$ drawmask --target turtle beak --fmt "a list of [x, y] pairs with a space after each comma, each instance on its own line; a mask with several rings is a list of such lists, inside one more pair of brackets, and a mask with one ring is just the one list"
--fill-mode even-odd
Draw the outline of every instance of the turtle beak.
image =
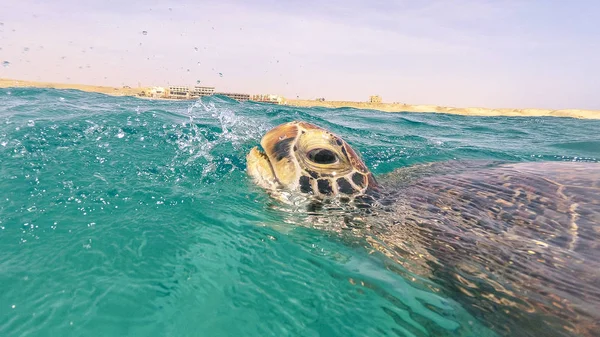
[[276, 189], [280, 184], [274, 172], [268, 157], [265, 153], [260, 151], [258, 147], [254, 147], [247, 156], [247, 170], [248, 174], [252, 177], [256, 184], [263, 188], [268, 189]]
[[263, 136], [261, 143], [264, 152], [260, 151], [258, 147], [254, 147], [247, 156], [247, 172], [259, 186], [268, 189], [274, 189], [282, 187], [291, 187], [298, 182], [298, 174], [292, 148], [298, 133], [298, 129], [295, 123], [287, 123], [278, 126], [272, 129]]
[[299, 173], [293, 151], [293, 146], [297, 138], [299, 131], [296, 123], [286, 123], [278, 126], [272, 129], [264, 135], [261, 141], [261, 145], [265, 151], [265, 154], [270, 164], [273, 174], [277, 179], [281, 185], [292, 188], [298, 183]]

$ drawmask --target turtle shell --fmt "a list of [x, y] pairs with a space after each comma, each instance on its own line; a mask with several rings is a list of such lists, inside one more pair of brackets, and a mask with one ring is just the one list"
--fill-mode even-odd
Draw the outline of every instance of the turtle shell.
[[[590, 163], [557, 162], [505, 164], [452, 162], [399, 170], [379, 179], [381, 185], [386, 187], [388, 197], [395, 200], [392, 207], [378, 214], [371, 227], [379, 243], [378, 248], [415, 274], [425, 274], [446, 291], [453, 292], [474, 315], [503, 335], [536, 336], [600, 336], [600, 164]], [[420, 169], [424, 176], [417, 176]]]

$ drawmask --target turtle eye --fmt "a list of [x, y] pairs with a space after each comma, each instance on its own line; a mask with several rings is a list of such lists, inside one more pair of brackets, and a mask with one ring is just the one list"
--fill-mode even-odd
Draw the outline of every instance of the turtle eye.
[[309, 151], [307, 155], [310, 160], [318, 164], [332, 164], [337, 162], [338, 160], [337, 156], [332, 151], [325, 149], [315, 149], [310, 151]]

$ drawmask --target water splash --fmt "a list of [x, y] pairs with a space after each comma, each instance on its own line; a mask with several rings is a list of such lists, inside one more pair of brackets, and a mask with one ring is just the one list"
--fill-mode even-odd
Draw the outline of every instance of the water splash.
[[[203, 97], [190, 106], [187, 111], [188, 118], [177, 132], [178, 138], [177, 142], [178, 148], [181, 152], [180, 157], [185, 153], [185, 165], [191, 165], [195, 163], [203, 163], [202, 178], [206, 178], [209, 174], [213, 174], [218, 167], [231, 167], [230, 171], [236, 169], [231, 160], [232, 151], [243, 151], [243, 145], [252, 140], [260, 138], [262, 134], [268, 130], [269, 126], [265, 124], [259, 124], [247, 117], [236, 115], [235, 109], [227, 102], [214, 97]], [[205, 122], [208, 116], [209, 121], [216, 122], [220, 131], [209, 134], [198, 126], [197, 122]]]

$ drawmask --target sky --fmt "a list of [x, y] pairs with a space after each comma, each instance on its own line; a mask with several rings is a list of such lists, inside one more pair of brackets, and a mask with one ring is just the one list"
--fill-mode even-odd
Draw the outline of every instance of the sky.
[[257, 0], [101, 1], [79, 0], [0, 0], [0, 78], [120, 86], [206, 85], [224, 91], [254, 94], [278, 94], [291, 98], [365, 101], [371, 95], [380, 94], [384, 101], [466, 107], [578, 109], [600, 109], [600, 1], [514, 0], [406, 0], [386, 1], [330, 0]]

